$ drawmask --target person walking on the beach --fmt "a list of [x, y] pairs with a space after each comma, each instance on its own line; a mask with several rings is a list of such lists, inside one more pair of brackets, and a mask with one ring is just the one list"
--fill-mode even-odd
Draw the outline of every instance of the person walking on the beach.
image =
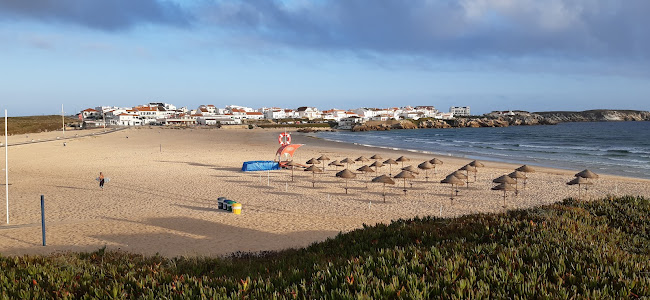
[[105, 180], [104, 176], [102, 172], [100, 172], [99, 179], [99, 186], [103, 191], [103, 188]]

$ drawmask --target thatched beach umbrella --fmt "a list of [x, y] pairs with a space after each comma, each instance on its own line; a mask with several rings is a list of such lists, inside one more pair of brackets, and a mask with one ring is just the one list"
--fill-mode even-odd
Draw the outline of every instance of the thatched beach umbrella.
[[475, 161], [470, 162], [469, 165], [477, 168], [482, 167], [484, 167], [484, 164], [481, 162], [477, 160], [473, 160]]
[[428, 183], [428, 170], [431, 169], [435, 168], [435, 165], [432, 164], [428, 161], [426, 161], [418, 165], [418, 168], [421, 169], [425, 170], [425, 179]]
[[389, 177], [385, 175], [381, 175], [372, 179], [372, 182], [379, 183], [383, 183], [382, 195], [385, 203], [386, 196], [385, 192], [385, 188], [386, 184], [395, 184], [395, 181], [393, 180]]
[[349, 158], [346, 158], [342, 160], [339, 162], [346, 164], [347, 166], [348, 169], [350, 164], [354, 164], [355, 163], [354, 160], [353, 160]]
[[364, 157], [365, 156], [361, 156], [356, 159], [355, 160], [355, 161], [363, 163], [370, 161], [369, 159]]
[[392, 176], [392, 165], [396, 165], [399, 163], [394, 160], [395, 159], [390, 158], [385, 161], [382, 163], [390, 165], [389, 166], [389, 176]]
[[457, 177], [452, 174], [450, 174], [444, 179], [439, 182], [449, 184], [451, 185], [451, 191], [450, 198], [453, 202], [455, 188], [456, 188], [456, 192], [458, 192], [457, 189], [458, 186], [464, 184], [463, 180]]
[[406, 186], [406, 179], [412, 179], [416, 177], [410, 172], [405, 170], [401, 172], [392, 178], [403, 179], [404, 183], [404, 190], [403, 190], [405, 194], [407, 193]]
[[306, 162], [306, 164], [315, 165], [315, 164], [319, 164], [320, 163], [316, 158], [312, 158]]
[[368, 187], [366, 178], [365, 178], [369, 172], [375, 172], [373, 169], [366, 165], [363, 166], [357, 169], [357, 171], [365, 173], [364, 174], [364, 181], [366, 184], [366, 188]]
[[400, 162], [401, 162], [402, 166], [403, 167], [404, 162], [406, 162], [410, 161], [410, 159], [404, 156], [401, 156], [395, 161]]
[[506, 205], [505, 200], [507, 196], [507, 191], [512, 191], [516, 189], [510, 184], [506, 183], [500, 183], [500, 184], [490, 189], [495, 190], [501, 190], [504, 192], [503, 197], [503, 202], [504, 200], [503, 206], [505, 209]]
[[[453, 172], [449, 175], [452, 175], [464, 181], [468, 181], [468, 176], [466, 174], [459, 170]], [[467, 187], [468, 188], [469, 188], [468, 184]]]
[[[598, 175], [587, 169], [586, 169], [574, 175], [577, 177], [588, 179], [597, 179], [598, 177]], [[588, 190], [588, 186], [586, 186], [585, 189]]]
[[346, 184], [345, 189], [347, 195], [348, 191], [348, 180], [356, 177], [356, 174], [352, 172], [346, 168], [346, 169], [343, 170], [337, 173], [336, 172], [336, 177], [339, 177], [345, 179]]
[[[403, 168], [401, 169], [404, 171], [408, 171], [415, 175], [417, 175], [419, 174], [419, 170], [415, 167], [411, 165]], [[410, 186], [412, 189], [413, 185], [413, 181], [410, 182]]]
[[375, 167], [375, 172], [378, 172], [378, 168], [384, 167], [383, 166], [383, 165], [380, 161], [376, 161], [374, 162], [369, 166], [371, 167]]
[[518, 180], [520, 179], [524, 179], [524, 181], [527, 177], [525, 174], [525, 173], [518, 171], [514, 171], [507, 175], [507, 176], [511, 178], [515, 179], [515, 195], [519, 194], [518, 193]]
[[[534, 173], [536, 170], [531, 167], [527, 165], [522, 165], [522, 166], [514, 170], [519, 171], [525, 173], [527, 177], [527, 174], [528, 173]], [[524, 179], [524, 189], [525, 189], [527, 181], [527, 179], [528, 178]]]
[[[466, 176], [469, 177], [469, 172], [473, 172], [474, 174], [474, 182], [476, 182], [476, 178], [477, 168], [469, 165], [469, 164], [460, 168], [459, 171], [464, 171], [466, 172]], [[469, 184], [469, 179], [467, 179], [467, 184]]]
[[315, 173], [319, 173], [323, 172], [321, 169], [314, 165], [311, 165], [311, 166], [305, 169], [305, 171], [308, 171], [312, 172], [312, 187], [315, 187]]
[[503, 175], [493, 180], [494, 183], [501, 183], [512, 184], [516, 184], [516, 180], [506, 175]]
[[295, 163], [294, 164], [293, 160], [288, 162], [284, 165], [290, 167], [291, 171], [291, 181], [294, 181], [294, 168], [299, 165]]
[[597, 179], [598, 177], [599, 176], [595, 173], [587, 169], [586, 169], [574, 175], [577, 177], [580, 177], [588, 179]]
[[597, 179], [599, 176], [595, 173], [587, 169], [584, 170], [576, 174], [575, 173], [575, 177], [579, 177], [587, 179]]
[[580, 194], [581, 186], [584, 185], [586, 190], [588, 185], [592, 185], [594, 183], [589, 181], [586, 178], [582, 177], [575, 177], [574, 179], [568, 182], [567, 181], [567, 185], [578, 185], [579, 197], [578, 195], [579, 200], [581, 198]]
[[338, 171], [338, 167], [341, 166], [345, 166], [341, 164], [338, 160], [335, 160], [331, 162], [327, 165], [329, 166], [333, 166], [335, 167], [335, 171], [339, 172]]
[[434, 158], [429, 161], [429, 162], [434, 165], [434, 174], [436, 174], [436, 171], [435, 166], [438, 165], [442, 165], [443, 163], [444, 162], [436, 158]]
[[325, 155], [321, 155], [317, 160], [321, 162], [322, 162], [323, 166], [323, 171], [325, 171], [325, 161], [329, 161], [331, 159]]
[[419, 175], [419, 170], [415, 167], [411, 165], [410, 165], [406, 167], [401, 168], [403, 169], [402, 170], [408, 171], [412, 173], [417, 175], [418, 173]]
[[384, 158], [378, 154], [376, 154], [372, 156], [371, 155], [370, 159], [377, 160], [381, 160]]

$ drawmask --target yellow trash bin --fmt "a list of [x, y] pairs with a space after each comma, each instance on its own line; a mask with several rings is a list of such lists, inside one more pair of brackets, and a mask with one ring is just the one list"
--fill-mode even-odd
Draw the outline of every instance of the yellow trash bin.
[[241, 214], [241, 211], [242, 207], [241, 203], [233, 203], [232, 206], [232, 212], [235, 214], [239, 214], [237, 215]]

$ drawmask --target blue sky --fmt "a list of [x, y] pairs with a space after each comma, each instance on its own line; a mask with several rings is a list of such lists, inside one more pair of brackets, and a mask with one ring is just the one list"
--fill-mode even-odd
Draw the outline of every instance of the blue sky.
[[0, 0], [0, 108], [9, 110], [10, 115], [58, 114], [63, 103], [68, 113], [101, 105], [129, 106], [157, 101], [196, 108], [199, 104], [294, 107], [309, 105], [323, 109], [338, 108], [432, 105], [446, 112], [451, 105], [471, 106], [474, 114], [495, 110], [518, 109], [534, 111], [608, 108], [650, 110], [650, 17], [650, 0], [414, 0], [410, 1], [392, 0], [197, 0], [193, 1], [131, 0], [96, 1], [76, 0]]

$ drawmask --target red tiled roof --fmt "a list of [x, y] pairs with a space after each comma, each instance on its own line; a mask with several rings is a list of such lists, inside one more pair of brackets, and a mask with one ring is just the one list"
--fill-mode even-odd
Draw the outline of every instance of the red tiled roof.
[[97, 110], [90, 108], [83, 110], [85, 112], [97, 112]]
[[264, 115], [260, 112], [246, 112], [246, 115]]

